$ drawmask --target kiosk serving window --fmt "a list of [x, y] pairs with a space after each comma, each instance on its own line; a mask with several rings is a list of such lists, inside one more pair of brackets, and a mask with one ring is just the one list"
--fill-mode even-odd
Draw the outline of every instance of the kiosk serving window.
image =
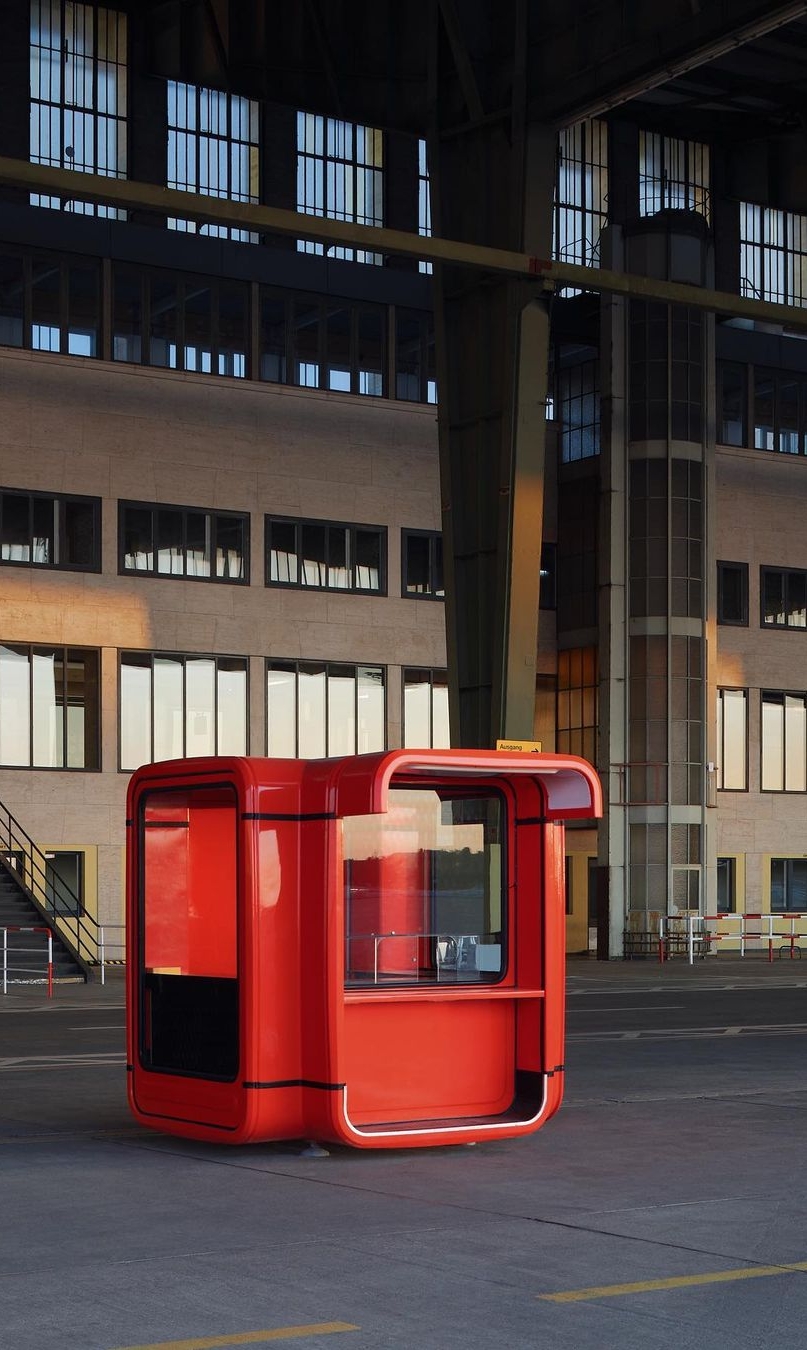
[[469, 794], [453, 789], [392, 789], [386, 814], [348, 817], [343, 822], [343, 845], [346, 927], [346, 984], [356, 985], [493, 983], [502, 978], [505, 964], [502, 925], [504, 801], [496, 794]]

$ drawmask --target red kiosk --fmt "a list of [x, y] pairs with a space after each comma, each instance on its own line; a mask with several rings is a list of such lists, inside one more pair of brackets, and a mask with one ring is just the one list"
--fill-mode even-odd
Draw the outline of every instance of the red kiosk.
[[127, 1032], [130, 1105], [139, 1122], [182, 1136], [233, 1143], [304, 1138], [371, 1148], [450, 1144], [530, 1133], [552, 1116], [562, 1098], [564, 1002], [564, 820], [601, 814], [600, 784], [590, 764], [571, 756], [470, 750], [399, 751], [320, 761], [213, 758], [156, 763], [136, 771], [129, 786], [127, 818]]

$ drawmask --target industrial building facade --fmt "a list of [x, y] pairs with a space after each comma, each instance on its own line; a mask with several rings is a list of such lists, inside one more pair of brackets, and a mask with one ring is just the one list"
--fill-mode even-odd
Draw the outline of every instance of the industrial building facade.
[[[130, 771], [151, 760], [212, 753], [320, 757], [404, 746], [445, 746], [449, 737], [431, 264], [8, 188], [0, 189], [0, 797], [98, 921], [121, 923], [125, 789]], [[534, 735], [546, 748], [582, 754], [598, 766], [606, 792], [604, 821], [568, 831], [568, 949], [588, 950], [598, 904], [610, 906], [611, 955], [618, 955], [623, 931], [654, 931], [660, 914], [807, 910], [807, 542], [807, 353], [802, 334], [682, 306], [563, 290], [554, 296]], [[37, 0], [0, 6], [4, 35], [0, 156], [423, 234], [430, 232], [429, 177], [422, 139], [150, 75], [138, 10]], [[672, 106], [636, 102], [559, 131], [555, 154], [554, 250], [557, 258], [800, 305], [807, 299], [807, 221], [760, 157], [740, 181], [728, 174], [716, 118], [696, 128]]]

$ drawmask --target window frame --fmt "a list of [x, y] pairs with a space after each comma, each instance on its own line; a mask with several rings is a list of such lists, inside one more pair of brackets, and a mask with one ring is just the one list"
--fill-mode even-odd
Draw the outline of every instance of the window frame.
[[[768, 793], [785, 796], [804, 796], [807, 792], [807, 692], [795, 690], [777, 690], [765, 688], [760, 690], [759, 723], [759, 760], [760, 770], [759, 787], [760, 793]], [[799, 699], [803, 708], [805, 724], [802, 748], [803, 752], [802, 761], [805, 767], [805, 786], [796, 788], [787, 787], [787, 770], [788, 766], [786, 702], [787, 697]], [[764, 786], [765, 741], [764, 726], [764, 711], [767, 700], [768, 706], [782, 706], [781, 771], [782, 786], [773, 788]]]
[[[48, 7], [48, 0], [36, 0], [30, 7], [28, 54], [30, 77], [29, 107], [32, 128], [29, 132], [28, 157], [31, 163], [67, 168], [74, 171], [124, 179], [128, 176], [130, 44], [130, 20], [127, 11], [90, 0], [72, 6], [76, 23], [82, 22], [81, 10], [91, 17], [91, 49], [77, 57], [75, 43], [71, 51], [70, 39], [75, 37], [75, 28], [68, 34], [65, 18], [65, 0], [59, 2], [59, 46], [47, 46], [33, 40], [37, 12]], [[31, 193], [29, 198], [33, 206], [53, 208], [101, 218], [127, 219], [127, 211], [105, 205], [84, 202], [72, 196]], [[77, 162], [75, 154], [66, 155], [65, 116], [76, 112], [79, 126], [83, 119], [91, 118], [92, 162]], [[37, 62], [41, 79], [34, 81], [34, 52], [58, 54], [58, 77], [54, 83], [59, 97], [48, 99], [42, 80], [42, 59]], [[77, 66], [82, 62], [90, 65], [91, 97], [86, 98], [86, 83], [78, 72], [71, 81], [74, 95], [78, 84], [84, 84], [84, 94], [70, 100], [65, 96], [68, 87], [67, 66], [70, 60]], [[34, 152], [32, 129], [36, 111], [39, 130], [54, 120], [58, 123], [56, 134], [58, 154], [46, 136], [46, 152]], [[115, 111], [99, 111], [99, 79], [102, 72], [114, 71]], [[107, 37], [114, 41], [116, 50], [111, 56], [99, 50], [99, 16], [100, 12], [113, 17]], [[103, 129], [114, 132], [114, 138], [106, 137], [106, 146], [114, 145], [114, 164], [110, 167], [99, 152], [100, 135]], [[84, 19], [84, 37], [88, 30]]]
[[[168, 78], [166, 85], [166, 184], [168, 188], [231, 201], [259, 204], [260, 198], [261, 156], [261, 109], [258, 101], [235, 93]], [[169, 228], [177, 231], [258, 244], [259, 236], [256, 232], [220, 224], [169, 217]], [[226, 129], [223, 133], [209, 126], [203, 130], [205, 101], [224, 108]], [[246, 152], [248, 191], [233, 187], [234, 168], [239, 151]], [[205, 157], [209, 165], [224, 166], [224, 182], [211, 183], [206, 187], [201, 186], [202, 168]], [[180, 146], [184, 140], [187, 153], [183, 156], [188, 168], [184, 179], [179, 177]], [[234, 135], [233, 127], [236, 122], [247, 125], [246, 137]], [[186, 115], [184, 125], [178, 111], [184, 100]], [[172, 176], [172, 150], [176, 173]], [[193, 115], [186, 114], [190, 107]], [[207, 120], [214, 121], [215, 114]]]
[[154, 658], [164, 658], [181, 662], [183, 675], [182, 694], [183, 720], [182, 736], [183, 746], [183, 758], [201, 758], [187, 755], [187, 662], [200, 659], [214, 661], [214, 732], [216, 747], [214, 754], [221, 755], [227, 753], [218, 749], [219, 733], [219, 662], [230, 661], [243, 663], [245, 678], [244, 738], [245, 753], [249, 755], [250, 743], [250, 659], [248, 655], [230, 653], [190, 652], [179, 652], [156, 648], [136, 648], [128, 646], [119, 648], [117, 654], [117, 767], [119, 773], [131, 774], [139, 767], [122, 767], [122, 735], [123, 717], [122, 694], [122, 673], [126, 655], [149, 657], [150, 687], [150, 710], [149, 733], [150, 757], [142, 764], [154, 764]]
[[[448, 673], [446, 668], [413, 666], [407, 664], [401, 666], [401, 741], [404, 748], [435, 748], [434, 733], [435, 712], [434, 699], [435, 677], [439, 678], [442, 686], [448, 686]], [[413, 685], [407, 682], [407, 675], [417, 674], [422, 677], [417, 683], [429, 685], [429, 730], [428, 747], [415, 746], [409, 747], [406, 737], [406, 690]], [[450, 707], [449, 709], [449, 747], [450, 745]]]
[[[750, 747], [749, 742], [749, 716], [750, 710], [749, 689], [745, 687], [720, 685], [717, 690], [716, 745], [716, 791], [738, 793], [749, 792]], [[722, 780], [725, 772], [724, 757], [725, 729], [725, 701], [722, 696], [726, 693], [739, 693], [743, 694], [744, 710], [744, 785], [740, 787], [724, 787]]]
[[[58, 528], [60, 535], [65, 533], [66, 504], [78, 503], [88, 505], [92, 511], [92, 562], [88, 564], [76, 564], [56, 562], [37, 562], [32, 559], [26, 560], [4, 559], [0, 556], [0, 567], [25, 568], [47, 571], [60, 571], [86, 573], [100, 573], [102, 569], [102, 498], [81, 494], [55, 493], [4, 486], [0, 488], [0, 555], [2, 549], [3, 499], [6, 493], [29, 497], [29, 529], [33, 531], [32, 516], [34, 499], [53, 502], [54, 514], [58, 513]], [[31, 533], [31, 548], [33, 543], [33, 533]]]
[[[83, 644], [43, 643], [30, 643], [7, 640], [0, 645], [26, 650], [28, 663], [28, 748], [29, 762], [25, 764], [8, 764], [0, 761], [0, 772], [12, 771], [56, 773], [101, 773], [103, 768], [102, 742], [103, 738], [102, 649]], [[34, 764], [34, 703], [33, 688], [34, 670], [33, 657], [37, 654], [49, 654], [59, 651], [65, 674], [61, 691], [66, 695], [66, 674], [69, 652], [92, 653], [96, 659], [96, 696], [94, 750], [93, 763], [76, 766], [67, 764], [68, 722], [66, 715], [62, 720], [62, 746], [64, 763], [60, 765]], [[61, 705], [64, 709], [69, 706], [65, 699]], [[87, 708], [86, 701], [81, 707]]]
[[[716, 603], [717, 625], [722, 626], [749, 627], [749, 563], [717, 560], [717, 586]], [[724, 611], [724, 607], [722, 603], [724, 592], [723, 579], [729, 569], [737, 571], [740, 577], [740, 596], [742, 617], [738, 619], [726, 618]]]
[[[737, 855], [718, 855], [716, 861], [716, 909], [719, 914], [737, 914]], [[727, 887], [730, 903], [728, 908], [721, 909], [718, 897], [719, 890], [721, 863], [726, 865], [724, 869], [727, 877]]]
[[[401, 597], [408, 600], [419, 600], [445, 602], [445, 552], [442, 553], [442, 565], [443, 587], [442, 592], [435, 589], [435, 576], [437, 569], [437, 541], [442, 545], [443, 537], [441, 530], [430, 530], [401, 527]], [[429, 559], [428, 563], [429, 579], [429, 589], [426, 593], [407, 590], [407, 545], [410, 538], [426, 538], [429, 542]]]
[[774, 567], [767, 565], [761, 564], [759, 571], [759, 598], [760, 628], [769, 630], [807, 633], [807, 622], [803, 625], [786, 623], [774, 623], [765, 621], [765, 578], [769, 575], [781, 576], [783, 580], [783, 591], [785, 599], [785, 613], [789, 608], [787, 598], [790, 585], [789, 577], [796, 576], [804, 578], [805, 593], [807, 597], [807, 569]]
[[383, 750], [387, 748], [389, 739], [388, 712], [388, 666], [379, 662], [361, 661], [340, 661], [332, 659], [266, 657], [263, 663], [263, 703], [265, 718], [264, 742], [266, 755], [271, 758], [278, 757], [270, 746], [269, 686], [268, 678], [271, 671], [276, 670], [294, 674], [294, 758], [300, 758], [300, 726], [299, 683], [300, 673], [307, 673], [304, 667], [323, 667], [325, 679], [324, 706], [324, 753], [313, 758], [339, 758], [338, 754], [331, 757], [328, 753], [330, 710], [329, 701], [329, 681], [331, 668], [350, 668], [353, 672], [354, 689], [355, 741], [357, 747], [352, 753], [362, 753], [358, 748], [359, 726], [359, 670], [366, 669], [381, 672], [381, 683], [383, 695]]
[[[267, 588], [356, 595], [385, 597], [387, 593], [387, 558], [388, 526], [376, 525], [266, 513], [264, 517], [264, 583]], [[295, 526], [297, 534], [297, 546], [296, 553], [299, 577], [303, 575], [303, 553], [302, 534], [305, 526], [323, 527], [326, 532], [326, 554], [325, 565], [328, 569], [328, 532], [331, 528], [349, 531], [350, 549], [352, 558], [351, 569], [354, 583], [346, 587], [327, 585], [313, 585], [300, 581], [275, 580], [271, 578], [271, 544], [272, 528], [274, 524]], [[379, 588], [363, 587], [355, 584], [356, 562], [356, 532], [372, 533], [378, 536], [379, 546]]]
[[[466, 979], [439, 980], [436, 965], [433, 979], [424, 978], [419, 969], [414, 979], [402, 977], [378, 983], [369, 978], [344, 981], [344, 988], [359, 990], [369, 998], [386, 990], [411, 991], [414, 997], [420, 996], [420, 990], [432, 990], [437, 987], [444, 991], [491, 988], [509, 982], [512, 969], [510, 946], [510, 916], [507, 898], [512, 882], [511, 860], [515, 857], [512, 833], [515, 816], [515, 803], [511, 790], [487, 782], [471, 785], [440, 783], [403, 783], [392, 780], [391, 791], [409, 792], [430, 791], [443, 795], [440, 800], [496, 801], [499, 806], [500, 889], [501, 925], [499, 932], [500, 966], [493, 978], [473, 980]], [[364, 935], [350, 933], [351, 904], [343, 868], [342, 881], [344, 892], [343, 941]], [[446, 929], [440, 929], [438, 934], [422, 934], [421, 940], [436, 939]], [[340, 852], [347, 855], [346, 843], [342, 838]], [[379, 816], [377, 820], [382, 829], [386, 816]], [[430, 905], [430, 923], [434, 915], [434, 906]], [[404, 938], [412, 935], [402, 934]]]
[[[118, 575], [181, 582], [185, 581], [243, 586], [250, 586], [250, 513], [222, 509], [185, 506], [172, 503], [138, 501], [130, 499], [118, 499]], [[156, 542], [156, 516], [159, 511], [173, 511], [182, 513], [183, 558], [187, 568], [187, 515], [203, 515], [209, 523], [211, 546], [211, 571], [209, 575], [189, 575], [186, 570], [181, 573], [157, 571], [157, 547], [153, 547], [154, 567], [150, 569], [129, 568], [125, 566], [125, 529], [124, 514], [127, 509], [149, 511], [152, 515], [152, 539]], [[241, 521], [244, 529], [243, 544], [244, 576], [240, 578], [219, 576], [214, 572], [218, 526], [216, 522], [218, 517]]]
[[775, 864], [782, 864], [784, 877], [784, 887], [786, 895], [790, 888], [790, 876], [792, 864], [797, 863], [807, 868], [807, 862], [803, 855], [770, 855], [768, 872], [769, 886], [769, 914], [774, 915], [800, 914], [805, 911], [801, 908], [792, 908], [788, 905], [782, 908], [773, 908], [773, 869]]

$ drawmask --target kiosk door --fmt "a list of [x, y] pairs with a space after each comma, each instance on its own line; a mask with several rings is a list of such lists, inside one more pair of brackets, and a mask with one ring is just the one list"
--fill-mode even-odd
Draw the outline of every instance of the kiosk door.
[[[198, 1120], [200, 1108], [207, 1101], [219, 1117], [238, 1073], [240, 1056], [237, 921], [237, 817], [235, 792], [229, 785], [207, 785], [176, 789], [154, 789], [141, 796], [139, 823], [140, 921], [139, 978], [140, 999], [138, 1069], [185, 1080], [171, 1089], [172, 1110], [182, 1115], [182, 1103]], [[139, 1073], [138, 1099], [148, 1094], [146, 1074]]]

